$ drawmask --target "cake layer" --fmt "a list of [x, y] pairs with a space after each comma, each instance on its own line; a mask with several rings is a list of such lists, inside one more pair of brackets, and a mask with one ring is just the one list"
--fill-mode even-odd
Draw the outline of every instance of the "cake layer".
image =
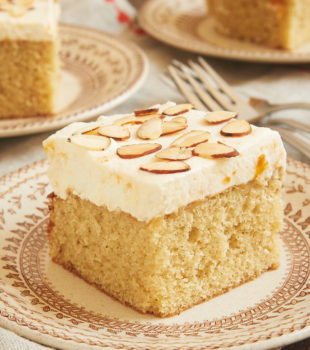
[[291, 0], [290, 5], [289, 11], [291, 11], [290, 16], [289, 22], [290, 29], [288, 34], [288, 38], [289, 48], [297, 48], [306, 42], [310, 41], [310, 8], [308, 0], [294, 0], [296, 1]]
[[57, 0], [18, 0], [12, 1], [6, 0], [2, 0], [0, 4], [0, 40], [17, 40], [40, 41], [49, 41], [54, 40], [57, 36], [57, 24], [59, 17], [59, 11], [60, 13], [59, 5]]
[[58, 43], [50, 41], [0, 41], [0, 77], [0, 117], [22, 117], [42, 115], [49, 115], [54, 112], [56, 89], [59, 78], [59, 72]]
[[256, 0], [246, 3], [242, 0], [206, 0], [208, 9], [208, 14], [214, 18], [216, 29], [223, 34], [235, 38], [253, 42], [277, 48], [294, 49], [310, 39], [310, 10], [308, 0]]
[[81, 276], [87, 281], [96, 285], [110, 295], [142, 312], [149, 312], [161, 317], [170, 316], [252, 279], [266, 271], [277, 267], [279, 263], [279, 239], [278, 232], [282, 224], [281, 180], [283, 176], [283, 167], [278, 167], [264, 185], [256, 179], [244, 184], [233, 186], [218, 194], [191, 203], [172, 214], [153, 219], [148, 223], [139, 221], [126, 213], [107, 210], [105, 206], [99, 207], [87, 200], [71, 194], [64, 200], [56, 196], [51, 198], [51, 213], [49, 229], [50, 255], [54, 261]]
[[[190, 167], [190, 171], [170, 174], [158, 174], [142, 171], [140, 167], [155, 159], [154, 154], [132, 159], [124, 159], [119, 157], [116, 152], [120, 146], [140, 143], [157, 143], [164, 149], [180, 136], [180, 132], [157, 138], [152, 141], [143, 141], [137, 135], [137, 131], [140, 125], [129, 125], [131, 136], [127, 141], [116, 141], [112, 138], [109, 147], [103, 151], [93, 151], [70, 142], [70, 137], [84, 127], [95, 127], [99, 125], [109, 125], [114, 123], [124, 116], [120, 115], [108, 117], [101, 117], [99, 122], [87, 123], [75, 123], [68, 126], [48, 138], [44, 143], [44, 147], [49, 159], [50, 165], [48, 173], [54, 192], [59, 198], [66, 199], [70, 193], [77, 195], [82, 199], [86, 199], [98, 206], [104, 206], [110, 211], [121, 211], [129, 214], [140, 221], [146, 221], [172, 213], [192, 202], [217, 194], [232, 186], [244, 184], [254, 179], [266, 184], [271, 177], [275, 168], [281, 167], [285, 169], [285, 151], [278, 133], [269, 129], [252, 126], [252, 132], [248, 135], [240, 137], [233, 137], [223, 136], [219, 131], [229, 122], [213, 125], [208, 125], [205, 119], [206, 113], [194, 110], [182, 114], [187, 120], [187, 128], [181, 132], [188, 132], [192, 130], [202, 130], [211, 133], [208, 143], [221, 142], [234, 148], [240, 153], [238, 157], [215, 159], [208, 159], [195, 156], [185, 161]], [[173, 103], [158, 106], [160, 113]], [[164, 120], [172, 120], [168, 116]]]

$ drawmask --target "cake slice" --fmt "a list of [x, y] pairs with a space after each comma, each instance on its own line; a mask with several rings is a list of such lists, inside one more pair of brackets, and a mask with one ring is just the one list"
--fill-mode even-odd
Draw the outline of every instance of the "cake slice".
[[59, 61], [58, 54], [59, 42], [57, 24], [59, 13], [59, 5], [56, 0], [1, 0], [0, 6], [0, 118], [40, 116], [53, 114], [55, 110], [55, 103], [56, 89], [59, 78]]
[[49, 235], [50, 257], [56, 262], [125, 304], [143, 313], [151, 313], [161, 317], [171, 316], [240, 285], [279, 265], [280, 247], [279, 231], [282, 225], [283, 213], [281, 197], [281, 188], [286, 161], [286, 155], [279, 134], [269, 129], [251, 125], [246, 121], [234, 119], [235, 113], [223, 111], [208, 113], [195, 110], [188, 104], [176, 105], [170, 102], [130, 114], [101, 117], [96, 122], [72, 124], [57, 132], [44, 141], [44, 147], [49, 159], [48, 175], [54, 191], [50, 196], [50, 212]]
[[216, 29], [221, 33], [231, 37], [248, 41], [276, 48], [282, 48], [291, 50], [297, 48], [306, 42], [310, 40], [310, 8], [308, 0], [256, 0], [246, 2], [242, 0], [207, 0], [208, 13], [214, 20]]

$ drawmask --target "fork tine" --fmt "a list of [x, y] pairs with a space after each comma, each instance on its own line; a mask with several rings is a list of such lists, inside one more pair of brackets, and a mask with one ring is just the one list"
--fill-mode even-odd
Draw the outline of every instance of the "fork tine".
[[[195, 90], [199, 95], [202, 100], [207, 100], [208, 102], [204, 101], [210, 110], [222, 109], [222, 107], [227, 110], [235, 111], [236, 107], [233, 103], [228, 102], [226, 98], [230, 99], [230, 97], [225, 95], [211, 85], [205, 76], [206, 72], [202, 67], [197, 64], [195, 64], [189, 59], [189, 67], [176, 59], [173, 59], [172, 62], [176, 67], [182, 70], [181, 74], [183, 79], [191, 80], [190, 83], [191, 85], [195, 85]], [[202, 84], [207, 90], [207, 94], [196, 84], [195, 84], [197, 80], [200, 80], [199, 84]], [[207, 97], [211, 94], [217, 104], [217, 106]]]
[[229, 102], [227, 100], [219, 90], [218, 90], [212, 86], [206, 78], [204, 71], [200, 66], [196, 64], [191, 60], [187, 61], [192, 69], [193, 69], [197, 76], [205, 87], [217, 102], [218, 103], [225, 109], [234, 111], [236, 108], [236, 106]]
[[196, 80], [189, 74], [184, 65], [182, 65], [181, 68], [184, 74], [184, 75], [190, 84], [196, 92], [200, 98], [206, 105], [209, 110], [213, 111], [220, 110], [221, 108], [216, 101], [215, 101], [211, 98], [209, 94], [205, 93]]
[[234, 94], [232, 90], [223, 78], [219, 76], [217, 72], [201, 57], [198, 57], [198, 60], [201, 65], [208, 73], [211, 76], [221, 89], [224, 92], [229, 96], [234, 103], [245, 103], [241, 100], [240, 100], [238, 96]]
[[170, 65], [168, 66], [168, 70], [170, 74], [175, 82], [177, 86], [191, 104], [193, 104], [196, 109], [202, 110], [206, 110], [206, 109], [196, 96], [187, 87], [183, 80], [180, 77], [177, 72], [175, 68]]

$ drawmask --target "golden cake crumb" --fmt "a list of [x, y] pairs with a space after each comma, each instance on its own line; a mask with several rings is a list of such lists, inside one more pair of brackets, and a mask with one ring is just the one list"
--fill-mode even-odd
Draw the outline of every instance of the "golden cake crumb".
[[138, 221], [128, 214], [119, 212], [110, 212], [106, 208], [97, 206], [72, 194], [65, 201], [55, 196], [51, 199], [51, 211], [49, 241], [51, 258], [55, 261], [125, 304], [133, 306], [137, 310], [144, 313], [152, 313], [161, 317], [171, 316], [213, 297], [256, 277], [268, 270], [278, 266], [280, 253], [278, 232], [282, 224], [283, 211], [280, 193], [281, 181], [276, 174], [266, 187], [255, 181], [242, 185], [232, 187], [222, 193], [201, 201], [197, 201], [179, 209], [176, 213], [153, 219], [148, 223]]
[[254, 0], [246, 2], [242, 0], [206, 0], [209, 15], [215, 20], [216, 29], [221, 33], [230, 37], [252, 42], [272, 47], [291, 50], [310, 40], [310, 8], [308, 0]]

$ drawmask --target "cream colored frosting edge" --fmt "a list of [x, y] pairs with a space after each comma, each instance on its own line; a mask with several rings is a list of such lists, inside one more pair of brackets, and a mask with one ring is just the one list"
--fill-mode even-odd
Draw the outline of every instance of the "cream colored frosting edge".
[[[188, 130], [201, 129], [213, 132], [210, 141], [221, 141], [234, 147], [241, 153], [239, 157], [224, 159], [206, 159], [198, 157], [194, 157], [186, 161], [191, 167], [191, 171], [182, 173], [165, 175], [152, 174], [139, 170], [139, 166], [152, 160], [154, 155], [128, 160], [121, 159], [114, 153], [120, 144], [112, 140], [111, 146], [104, 152], [89, 151], [85, 149], [68, 142], [67, 139], [73, 132], [86, 125], [85, 123], [74, 123], [59, 131], [44, 141], [44, 147], [49, 159], [50, 166], [48, 172], [51, 184], [56, 195], [66, 200], [67, 193], [72, 193], [99, 206], [105, 206], [111, 211], [119, 210], [127, 213], [141, 221], [149, 221], [153, 218], [158, 217], [175, 212], [179, 208], [197, 200], [220, 193], [231, 186], [247, 183], [255, 178], [257, 174], [257, 166], [259, 157], [264, 156], [267, 166], [256, 178], [264, 184], [273, 175], [276, 168], [285, 168], [286, 160], [286, 154], [280, 137], [278, 133], [267, 128], [260, 128], [253, 126], [253, 133], [247, 136], [231, 138], [220, 136], [219, 131], [223, 125], [209, 126], [203, 122], [203, 112], [193, 110], [185, 114], [189, 125]], [[161, 137], [155, 141], [162, 143], [164, 149], [178, 136]], [[108, 124], [121, 117], [121, 115], [104, 118], [104, 123]], [[134, 137], [129, 143], [142, 142]]]
[[59, 3], [52, 0], [37, 0], [33, 2], [34, 9], [26, 12], [23, 16], [12, 16], [8, 13], [4, 11], [0, 11], [0, 40], [17, 40], [40, 41], [49, 41], [53, 40], [57, 37], [58, 27], [58, 22], [60, 14], [60, 7]]

